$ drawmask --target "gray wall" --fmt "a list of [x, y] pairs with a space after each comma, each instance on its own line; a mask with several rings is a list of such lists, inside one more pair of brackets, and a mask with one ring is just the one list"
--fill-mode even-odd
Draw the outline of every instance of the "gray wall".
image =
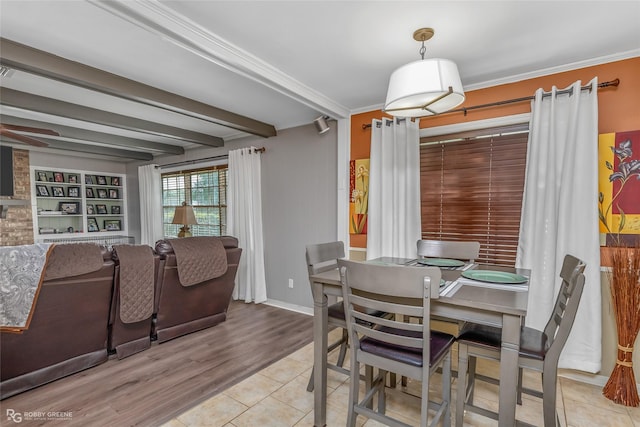
[[[307, 276], [304, 253], [305, 245], [335, 240], [337, 233], [337, 136], [335, 126], [327, 133], [319, 136], [312, 124], [280, 131], [277, 136], [267, 139], [256, 137], [245, 138], [226, 142], [224, 148], [200, 148], [188, 151], [185, 155], [159, 158], [153, 162], [162, 165], [187, 160], [195, 160], [228, 153], [228, 151], [248, 146], [265, 147], [267, 151], [262, 154], [262, 190], [265, 266], [268, 298], [290, 304], [312, 308], [313, 303]], [[137, 168], [140, 162], [127, 164], [127, 174], [129, 222], [129, 231], [139, 242], [140, 228]], [[293, 279], [293, 290], [288, 287], [288, 280]]]
[[[196, 160], [228, 153], [228, 151], [248, 146], [265, 147], [267, 151], [262, 154], [262, 189], [265, 265], [268, 298], [285, 303], [311, 308], [313, 303], [308, 282], [304, 255], [305, 245], [335, 240], [337, 233], [337, 136], [335, 124], [326, 134], [318, 135], [313, 124], [280, 131], [277, 136], [270, 138], [250, 137], [227, 142], [223, 148], [200, 148], [189, 150], [184, 155], [162, 157], [148, 163], [165, 164], [187, 160]], [[132, 162], [128, 163], [75, 156], [66, 153], [56, 154], [30, 151], [30, 165], [50, 168], [77, 169], [108, 173], [126, 173], [128, 233], [140, 242], [140, 202], [138, 190], [138, 167], [146, 162]], [[289, 278], [293, 280], [293, 289], [288, 287]]]
[[139, 244], [141, 239], [140, 204], [139, 192], [138, 165], [143, 163], [126, 163], [127, 199], [128, 231], [129, 235], [134, 237], [136, 244]]
[[[313, 126], [305, 126], [284, 131], [272, 144], [266, 145], [262, 166], [263, 186], [263, 216], [265, 235], [265, 261], [267, 277], [268, 298], [308, 307], [313, 307], [304, 254], [306, 244], [333, 241], [337, 233], [337, 139], [335, 129], [319, 136]], [[288, 281], [291, 277], [294, 283], [293, 289], [288, 288]]]
[[60, 168], [63, 169], [73, 169], [109, 173], [125, 174], [127, 171], [124, 163], [75, 155], [71, 153], [59, 151], [51, 152], [43, 152], [31, 149], [29, 154], [30, 158], [30, 166], [35, 166], [50, 169]]

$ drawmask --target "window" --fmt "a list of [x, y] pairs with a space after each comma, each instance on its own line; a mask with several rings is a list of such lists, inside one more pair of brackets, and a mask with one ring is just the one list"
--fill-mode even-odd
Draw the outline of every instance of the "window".
[[480, 241], [481, 247], [478, 262], [513, 266], [515, 262], [519, 230], [522, 196], [524, 185], [528, 132], [525, 124], [515, 127], [496, 129], [486, 129], [480, 132], [449, 135], [442, 137], [421, 139], [420, 155], [421, 159], [421, 204], [422, 238], [440, 240], [465, 240]]
[[175, 207], [180, 206], [183, 201], [193, 206], [196, 219], [199, 224], [190, 226], [193, 236], [218, 236], [226, 234], [226, 213], [227, 203], [226, 199], [227, 183], [227, 165], [187, 171], [174, 172], [162, 174], [163, 202], [163, 225], [165, 237], [176, 237], [182, 225], [172, 223]]

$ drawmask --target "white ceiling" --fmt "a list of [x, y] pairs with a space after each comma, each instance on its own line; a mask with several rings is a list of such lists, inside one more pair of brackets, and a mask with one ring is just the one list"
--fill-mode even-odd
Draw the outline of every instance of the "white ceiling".
[[[457, 63], [465, 91], [640, 55], [640, 1], [216, 1], [24, 1], [0, 0], [0, 37], [210, 105], [284, 129], [309, 123], [321, 114], [337, 118], [382, 107], [390, 73], [400, 65], [419, 59], [419, 44], [411, 38], [414, 30], [423, 27], [434, 27], [436, 36], [427, 43], [426, 57], [444, 57]], [[218, 136], [227, 140], [247, 134], [213, 123], [17, 71], [0, 81], [3, 87]], [[2, 105], [0, 112], [5, 116], [39, 120], [68, 125], [187, 147], [193, 144], [166, 138], [63, 119]], [[157, 154], [151, 149], [136, 149]]]

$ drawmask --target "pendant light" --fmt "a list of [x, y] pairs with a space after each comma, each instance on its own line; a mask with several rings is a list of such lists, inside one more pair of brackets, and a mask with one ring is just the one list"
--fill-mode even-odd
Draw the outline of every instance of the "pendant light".
[[390, 77], [386, 101], [383, 111], [393, 116], [404, 117], [419, 117], [433, 115], [445, 112], [458, 106], [466, 100], [456, 64], [452, 61], [440, 58], [424, 59], [425, 49], [425, 42], [433, 37], [435, 31], [431, 28], [423, 28], [415, 31], [412, 38], [422, 43], [420, 54], [422, 59], [405, 65], [395, 70]]

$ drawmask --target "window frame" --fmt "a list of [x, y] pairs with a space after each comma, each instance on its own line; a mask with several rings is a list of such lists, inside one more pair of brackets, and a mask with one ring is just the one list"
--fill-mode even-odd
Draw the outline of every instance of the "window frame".
[[[173, 216], [176, 207], [181, 205], [183, 201], [192, 206], [199, 224], [189, 226], [193, 236], [220, 236], [226, 234], [227, 218], [228, 172], [228, 163], [196, 167], [192, 169], [165, 170], [161, 175], [163, 212], [163, 232], [166, 238], [176, 237], [182, 225], [171, 223]], [[216, 179], [217, 185], [207, 185], [193, 188], [193, 177], [202, 174], [206, 174], [215, 172], [219, 175]], [[215, 193], [211, 197], [219, 203], [203, 204], [194, 199], [194, 191], [198, 188]], [[175, 204], [167, 203], [167, 193], [170, 189], [178, 192], [175, 200]], [[179, 183], [173, 188], [167, 188], [166, 179], [176, 178]], [[201, 222], [203, 217], [210, 217], [207, 211], [212, 212], [217, 221]]]

